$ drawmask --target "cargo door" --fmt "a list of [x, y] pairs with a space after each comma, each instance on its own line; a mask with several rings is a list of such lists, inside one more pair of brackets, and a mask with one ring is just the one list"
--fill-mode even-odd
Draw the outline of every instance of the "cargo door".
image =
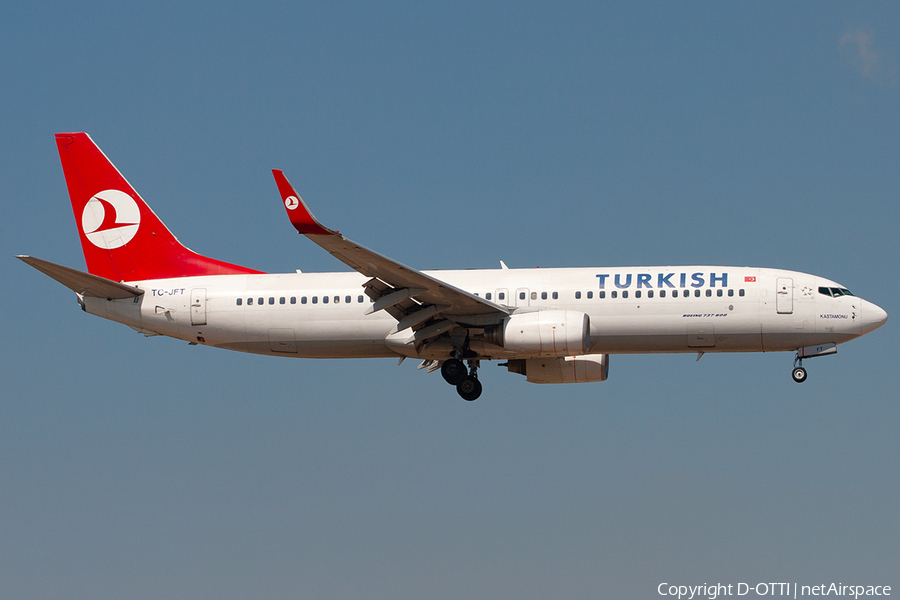
[[191, 290], [191, 324], [195, 326], [207, 325], [206, 304], [206, 296], [207, 292], [206, 288], [195, 288]]
[[776, 283], [776, 310], [778, 314], [791, 314], [793, 311], [793, 282], [792, 278], [777, 278]]
[[270, 349], [274, 352], [287, 353], [297, 353], [297, 348], [295, 339], [294, 330], [290, 328], [274, 328], [269, 330]]
[[688, 347], [693, 348], [709, 348], [715, 346], [715, 331], [713, 322], [693, 322], [688, 325]]

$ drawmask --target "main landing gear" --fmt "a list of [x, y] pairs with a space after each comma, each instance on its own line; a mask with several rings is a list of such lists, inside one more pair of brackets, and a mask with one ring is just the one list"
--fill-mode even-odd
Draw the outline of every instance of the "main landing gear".
[[457, 358], [452, 358], [443, 362], [441, 369], [442, 376], [450, 385], [455, 385], [460, 396], [465, 400], [472, 401], [478, 398], [482, 392], [482, 385], [477, 377], [478, 360], [468, 360], [468, 373], [464, 362]]

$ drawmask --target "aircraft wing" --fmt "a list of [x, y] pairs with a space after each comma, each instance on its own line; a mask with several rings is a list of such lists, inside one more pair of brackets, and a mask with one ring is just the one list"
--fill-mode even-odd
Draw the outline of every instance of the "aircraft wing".
[[364, 284], [367, 295], [375, 301], [369, 311], [385, 310], [399, 321], [398, 330], [421, 325], [433, 317], [476, 327], [497, 323], [510, 313], [508, 309], [402, 264], [347, 239], [337, 231], [324, 227], [314, 216], [280, 170], [272, 170], [290, 221], [298, 231], [350, 267], [371, 279]]

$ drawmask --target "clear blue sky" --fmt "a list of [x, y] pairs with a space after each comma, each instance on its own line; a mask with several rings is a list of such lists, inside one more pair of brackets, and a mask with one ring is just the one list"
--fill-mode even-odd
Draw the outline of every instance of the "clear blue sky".
[[[900, 435], [895, 339], [900, 183], [900, 3], [833, 3], [421, 3], [14, 2], [0, 12], [0, 107], [2, 111], [0, 265], [5, 291], [0, 300], [0, 595], [4, 598], [654, 598], [658, 584], [777, 581], [900, 585]], [[791, 355], [613, 356], [609, 382], [539, 387], [490, 364], [481, 369], [486, 394], [468, 404], [439, 378], [393, 360], [303, 361], [242, 355], [139, 334], [80, 312], [70, 291], [12, 258], [22, 252], [78, 268], [84, 265], [52, 134], [86, 130], [183, 242], [203, 254], [267, 271], [346, 269], [287, 224], [269, 169], [282, 168], [323, 222], [372, 248], [418, 268], [573, 266], [716, 264], [781, 267], [827, 276], [886, 309], [893, 320], [880, 330], [809, 364], [810, 380], [800, 387], [790, 380]]]

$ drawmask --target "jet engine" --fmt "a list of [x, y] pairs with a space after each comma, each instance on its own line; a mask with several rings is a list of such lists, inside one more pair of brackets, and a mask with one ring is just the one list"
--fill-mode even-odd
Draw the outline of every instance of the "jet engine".
[[587, 354], [590, 338], [590, 321], [588, 315], [582, 312], [557, 310], [543, 310], [534, 312], [515, 314], [505, 319], [501, 324], [485, 330], [484, 342], [495, 345], [524, 356], [545, 357], [561, 357]]
[[609, 361], [609, 354], [595, 355], [511, 360], [506, 363], [508, 371], [525, 375], [528, 381], [534, 383], [572, 383], [605, 381], [608, 377]]

